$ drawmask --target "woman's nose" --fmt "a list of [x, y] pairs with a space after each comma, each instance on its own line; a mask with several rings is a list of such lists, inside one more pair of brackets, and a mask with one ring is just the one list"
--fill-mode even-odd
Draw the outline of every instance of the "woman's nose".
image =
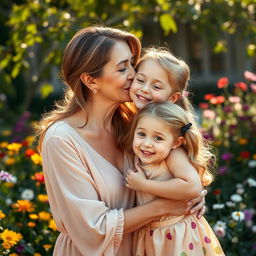
[[133, 66], [130, 65], [130, 68], [128, 78], [129, 80], [133, 80], [135, 76], [136, 73], [133, 67]]

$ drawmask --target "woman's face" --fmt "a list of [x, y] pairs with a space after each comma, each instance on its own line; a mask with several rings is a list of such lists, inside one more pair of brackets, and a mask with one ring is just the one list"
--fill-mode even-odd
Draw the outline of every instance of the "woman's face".
[[127, 43], [122, 41], [117, 41], [114, 45], [112, 49], [110, 54], [110, 58], [109, 62], [105, 65], [103, 69], [103, 73], [101, 77], [95, 79], [98, 85], [99, 89], [98, 94], [111, 101], [121, 103], [131, 101], [129, 94], [130, 87], [135, 75], [135, 72], [133, 66], [134, 57]]
[[136, 107], [140, 109], [151, 102], [161, 102], [165, 101], [169, 99], [172, 93], [172, 89], [169, 83], [168, 77], [165, 71], [156, 60], [150, 59], [146, 59], [140, 64], [136, 75], [131, 86], [130, 91], [130, 96]]

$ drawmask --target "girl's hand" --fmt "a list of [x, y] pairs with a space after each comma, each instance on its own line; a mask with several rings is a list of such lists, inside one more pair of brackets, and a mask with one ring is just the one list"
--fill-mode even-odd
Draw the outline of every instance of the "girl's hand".
[[190, 209], [189, 213], [191, 214], [196, 213], [198, 219], [200, 219], [204, 214], [206, 209], [205, 204], [205, 197], [207, 193], [207, 190], [203, 190], [200, 196], [193, 199], [189, 201], [187, 205], [191, 208]]
[[147, 180], [145, 175], [143, 171], [139, 168], [136, 170], [128, 170], [128, 172], [126, 178], [126, 186], [131, 189], [136, 190], [141, 190], [142, 186], [143, 188], [143, 183]]

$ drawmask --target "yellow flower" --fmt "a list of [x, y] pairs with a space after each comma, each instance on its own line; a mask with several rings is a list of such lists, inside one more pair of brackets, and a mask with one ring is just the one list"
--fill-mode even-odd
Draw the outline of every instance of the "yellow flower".
[[31, 214], [29, 215], [30, 219], [34, 220], [38, 219], [38, 215], [36, 214]]
[[6, 166], [7, 165], [11, 165], [15, 163], [15, 159], [11, 157], [8, 157], [5, 161]]
[[47, 212], [43, 211], [41, 212], [39, 212], [38, 216], [39, 214], [39, 219], [45, 221], [49, 220], [51, 218], [51, 214]]
[[34, 222], [28, 222], [27, 226], [28, 225], [30, 227], [35, 227], [36, 225], [36, 223]]
[[33, 256], [41, 256], [41, 254], [39, 253], [34, 253]]
[[28, 145], [31, 146], [35, 140], [35, 137], [33, 136], [27, 136], [25, 139], [26, 142], [28, 142]]
[[7, 142], [1, 142], [0, 144], [0, 148], [7, 148], [8, 144]]
[[10, 256], [19, 256], [19, 255], [15, 253], [11, 253], [11, 254], [8, 255]]
[[240, 138], [238, 141], [238, 142], [240, 145], [244, 145], [248, 144], [248, 140], [244, 138]]
[[48, 202], [48, 195], [44, 194], [39, 194], [38, 196], [38, 200], [41, 202]]
[[16, 208], [16, 211], [21, 212], [32, 212], [34, 210], [34, 206], [33, 205], [30, 201], [26, 200], [18, 200], [14, 205], [13, 203], [13, 208]]
[[49, 224], [49, 228], [50, 228], [55, 231], [57, 230], [57, 227], [55, 222], [54, 219], [50, 219]]
[[16, 153], [18, 153], [20, 149], [22, 146], [22, 144], [18, 143], [12, 143], [8, 145], [7, 148], [8, 150], [13, 151]]
[[49, 244], [46, 244], [42, 246], [45, 248], [46, 252], [47, 251], [53, 246]]
[[2, 133], [3, 136], [7, 136], [11, 135], [11, 131], [9, 130], [3, 130]]
[[17, 233], [13, 231], [6, 229], [1, 233], [0, 232], [0, 237], [3, 241], [2, 245], [5, 249], [9, 249], [16, 244], [22, 239], [22, 235], [19, 233]]
[[4, 214], [2, 210], [0, 210], [0, 220], [4, 218], [5, 218], [6, 215]]
[[37, 153], [36, 153], [31, 156], [31, 160], [36, 164], [41, 165], [42, 164], [42, 160], [41, 156]]
[[256, 154], [252, 154], [254, 155], [252, 156], [255, 161], [256, 159]]
[[215, 140], [213, 144], [217, 146], [219, 146], [223, 143], [219, 140], [216, 140], [216, 142]]

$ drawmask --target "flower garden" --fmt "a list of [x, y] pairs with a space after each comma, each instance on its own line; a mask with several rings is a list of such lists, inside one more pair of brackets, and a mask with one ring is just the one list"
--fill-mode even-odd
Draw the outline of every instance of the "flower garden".
[[[217, 84], [219, 95], [208, 94], [204, 96], [205, 101], [199, 104], [201, 115], [202, 132], [212, 145], [216, 155], [218, 165], [215, 180], [208, 189], [206, 218], [212, 226], [222, 245], [227, 256], [240, 255], [256, 255], [256, 214], [255, 210], [256, 200], [256, 75], [246, 70], [244, 74], [246, 80], [232, 84], [226, 76], [218, 80]], [[44, 255], [51, 255], [58, 232], [50, 211], [44, 184], [44, 177], [41, 164], [41, 158], [36, 149], [36, 142], [31, 130], [26, 130], [33, 125], [29, 119], [29, 112], [24, 114], [13, 130], [2, 130], [0, 137], [0, 255], [20, 256], [31, 255], [37, 256]]]

